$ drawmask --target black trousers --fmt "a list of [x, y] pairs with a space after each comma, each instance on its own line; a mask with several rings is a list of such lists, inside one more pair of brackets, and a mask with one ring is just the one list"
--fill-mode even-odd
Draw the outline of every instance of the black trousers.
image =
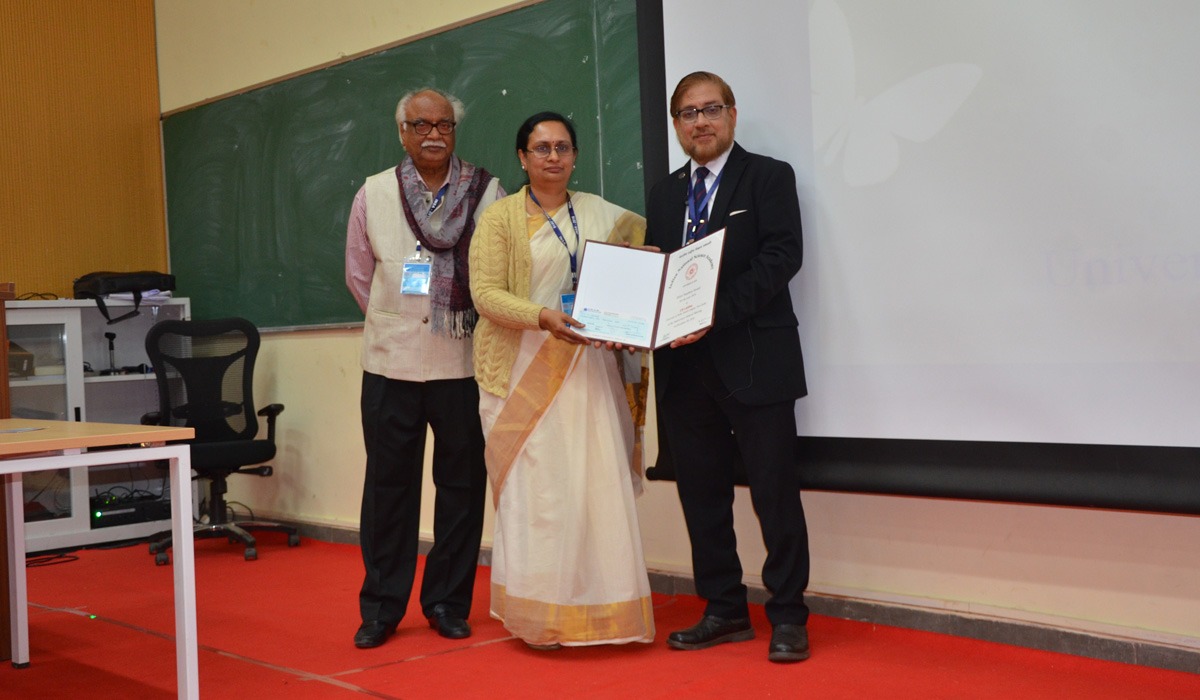
[[759, 520], [767, 555], [761, 574], [771, 596], [764, 607], [771, 624], [807, 624], [808, 610], [802, 598], [809, 580], [809, 556], [806, 524], [800, 497], [798, 468], [795, 458], [796, 428], [793, 400], [765, 405], [747, 405], [730, 396], [719, 378], [703, 340], [676, 355], [670, 383], [659, 404], [659, 420], [666, 431], [675, 464], [678, 491], [690, 539], [697, 593], [707, 601], [706, 614], [727, 618], [740, 618], [748, 616], [747, 590], [742, 581], [743, 570], [737, 553], [733, 517], [735, 456], [741, 456], [746, 469], [752, 503]]
[[432, 472], [436, 493], [434, 511], [434, 545], [427, 555], [420, 597], [422, 608], [427, 617], [436, 604], [446, 604], [455, 615], [469, 616], [480, 547], [487, 477], [484, 462], [484, 444], [478, 408], [479, 389], [473, 378], [419, 382], [400, 381], [364, 372], [361, 399], [362, 421], [367, 458], [360, 524], [360, 539], [366, 575], [360, 592], [360, 611], [363, 621], [399, 622], [404, 616], [413, 586], [418, 553], [421, 492], [427, 425], [431, 428], [435, 439]]

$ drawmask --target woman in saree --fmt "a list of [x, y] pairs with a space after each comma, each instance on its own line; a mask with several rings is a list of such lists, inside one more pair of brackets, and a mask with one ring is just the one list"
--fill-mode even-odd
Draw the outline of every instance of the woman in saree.
[[[480, 317], [474, 336], [474, 361], [486, 447], [486, 461], [496, 509], [492, 556], [491, 613], [514, 635], [536, 649], [653, 641], [654, 631], [651, 598], [634, 501], [641, 490], [640, 426], [645, 392], [637, 356], [594, 344], [573, 330], [583, 326], [563, 309], [564, 295], [574, 291], [584, 240], [642, 245], [646, 220], [592, 194], [567, 191], [578, 153], [574, 127], [564, 116], [546, 111], [528, 118], [517, 133], [516, 151], [530, 184], [487, 208], [479, 222], [470, 247], [470, 289]], [[627, 391], [621, 371], [635, 359], [627, 375], [642, 386]]]

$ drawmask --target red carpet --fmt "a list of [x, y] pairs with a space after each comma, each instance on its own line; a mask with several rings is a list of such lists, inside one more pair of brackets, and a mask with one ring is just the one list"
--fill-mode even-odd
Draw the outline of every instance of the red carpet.
[[[356, 599], [362, 568], [357, 547], [309, 541], [292, 550], [268, 533], [261, 537], [259, 561], [243, 562], [239, 549], [221, 540], [200, 541], [196, 546], [201, 695], [206, 698], [734, 698], [1200, 698], [1200, 675], [1153, 669], [817, 616], [810, 619], [813, 658], [796, 665], [773, 665], [764, 660], [770, 631], [761, 607], [752, 608], [758, 639], [697, 652], [672, 651], [662, 642], [669, 631], [692, 624], [701, 612], [701, 601], [687, 596], [655, 596], [658, 640], [653, 644], [537, 652], [528, 649], [487, 616], [487, 569], [481, 569], [471, 621], [476, 633], [468, 640], [445, 640], [428, 629], [415, 600], [396, 636], [377, 650], [357, 650], [350, 641], [358, 621]], [[144, 545], [117, 550], [80, 552], [78, 561], [29, 569], [32, 667], [20, 671], [0, 664], [0, 698], [134, 698], [148, 700], [175, 696], [171, 568], [155, 566]]]

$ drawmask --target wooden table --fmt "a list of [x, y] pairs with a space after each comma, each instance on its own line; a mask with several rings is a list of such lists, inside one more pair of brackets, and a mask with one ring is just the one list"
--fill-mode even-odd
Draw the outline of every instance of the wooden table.
[[158, 460], [169, 461], [174, 572], [177, 685], [179, 698], [198, 698], [198, 647], [196, 623], [192, 503], [188, 495], [191, 491], [190, 447], [186, 444], [165, 445], [166, 441], [191, 439], [195, 435], [192, 428], [17, 419], [0, 419], [0, 473], [4, 478], [7, 507], [7, 539], [9, 595], [13, 666], [21, 669], [29, 664], [28, 609], [26, 586], [22, 473], [26, 472]]

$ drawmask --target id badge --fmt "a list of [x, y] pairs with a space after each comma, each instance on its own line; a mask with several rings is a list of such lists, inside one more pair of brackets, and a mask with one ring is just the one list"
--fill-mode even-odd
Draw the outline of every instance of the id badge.
[[431, 263], [410, 261], [403, 264], [401, 287], [402, 294], [429, 295], [431, 272]]
[[561, 310], [568, 315], [573, 316], [573, 309], [576, 297], [576, 293], [572, 291], [573, 292], [564, 292], [560, 294], [560, 302]]

